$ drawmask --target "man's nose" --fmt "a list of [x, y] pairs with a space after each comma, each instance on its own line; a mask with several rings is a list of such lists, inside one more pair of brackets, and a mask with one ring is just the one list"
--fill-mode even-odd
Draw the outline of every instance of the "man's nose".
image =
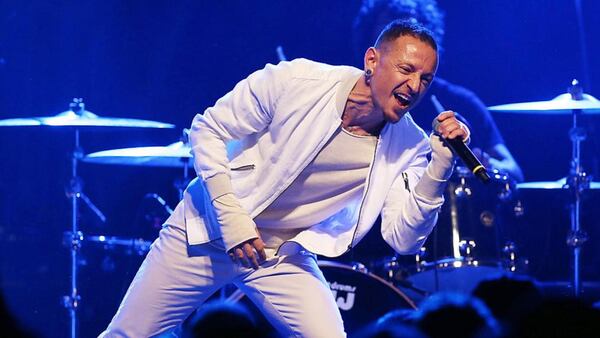
[[411, 75], [407, 82], [407, 85], [412, 94], [418, 93], [420, 88], [420, 79], [418, 75], [413, 75], [412, 77]]

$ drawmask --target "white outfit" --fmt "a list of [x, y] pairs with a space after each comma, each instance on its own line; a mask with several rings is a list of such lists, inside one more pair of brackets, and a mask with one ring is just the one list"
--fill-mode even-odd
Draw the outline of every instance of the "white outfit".
[[[269, 206], [296, 178], [313, 159], [339, 127], [348, 95], [362, 73], [356, 68], [344, 66], [331, 66], [301, 59], [275, 65], [268, 65], [237, 84], [234, 89], [201, 115], [195, 117], [190, 135], [195, 167], [201, 178], [193, 181], [184, 195], [185, 222], [190, 245], [200, 244], [222, 237], [228, 249], [257, 235], [253, 219]], [[352, 206], [299, 234], [294, 240], [312, 252], [332, 257], [341, 255], [363, 238], [381, 213], [383, 238], [398, 252], [407, 254], [417, 252], [437, 220], [437, 212], [443, 201], [439, 183], [426, 175], [419, 186], [412, 189], [421, 177], [427, 164], [426, 156], [430, 149], [426, 136], [407, 113], [401, 120], [394, 124], [387, 124], [381, 132], [374, 159], [367, 180], [367, 187], [358, 206]], [[219, 222], [212, 208], [211, 202], [221, 196], [233, 192], [248, 215], [243, 222], [238, 219], [235, 225]]]
[[377, 136], [359, 136], [351, 134], [340, 126], [336, 132], [311, 163], [307, 166], [287, 189], [268, 207], [254, 219], [262, 239], [269, 250], [276, 250], [285, 242], [295, 237], [301, 232], [320, 222], [350, 205], [356, 205], [362, 197], [369, 169], [377, 143]]
[[[285, 189], [298, 190], [298, 177], [311, 177], [305, 170], [340, 128], [341, 118], [348, 95], [362, 72], [352, 67], [326, 65], [300, 59], [267, 66], [236, 85], [234, 89], [201, 115], [195, 117], [190, 135], [195, 167], [200, 176], [191, 183], [175, 211], [145, 260], [104, 337], [144, 337], [158, 334], [176, 326], [212, 293], [228, 282], [233, 282], [253, 300], [277, 329], [286, 336], [327, 337], [345, 337], [339, 312], [322, 274], [316, 264], [315, 254], [338, 256], [356, 244], [366, 233], [381, 212], [383, 238], [399, 253], [411, 253], [418, 250], [436, 222], [437, 212], [443, 201], [444, 183], [430, 176], [431, 164], [427, 169], [428, 138], [407, 114], [396, 124], [387, 124], [380, 134], [369, 169], [360, 188], [343, 189], [349, 197], [337, 203], [331, 202], [330, 214], [319, 214], [315, 224], [301, 224], [311, 219], [308, 211], [300, 212], [297, 226], [285, 219], [278, 228], [274, 216], [283, 210], [288, 214], [295, 208], [286, 203]], [[257, 231], [273, 238], [267, 259], [258, 270], [240, 267], [232, 263], [225, 251], [257, 235]], [[233, 152], [228, 155], [233, 140], [239, 140]]]
[[268, 207], [254, 219], [259, 230], [264, 228], [283, 229], [306, 229], [335, 214], [348, 205], [359, 202], [363, 192], [366, 180], [377, 142], [377, 136], [357, 136], [343, 129], [340, 125], [333, 136], [315, 158], [300, 174], [286, 190]]

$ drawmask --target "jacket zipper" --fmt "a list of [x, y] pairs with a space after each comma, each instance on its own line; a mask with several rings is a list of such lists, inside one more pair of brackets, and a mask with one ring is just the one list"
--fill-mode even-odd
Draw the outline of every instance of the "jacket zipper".
[[[265, 210], [274, 201], [290, 187], [290, 186], [300, 174], [314, 159], [318, 154], [324, 147], [326, 143], [330, 140], [333, 135], [337, 130], [337, 128], [332, 131], [318, 146], [311, 156], [309, 156], [309, 160], [300, 167], [302, 168], [296, 172], [293, 178], [287, 185], [284, 189], [280, 191], [272, 201], [253, 217], [253, 219]], [[277, 256], [281, 247], [282, 243], [277, 249], [274, 256]], [[341, 123], [338, 127], [341, 127]]]
[[405, 188], [409, 193], [411, 192], [409, 184], [408, 176], [409, 175], [405, 173], [407, 172], [402, 172], [402, 176], [404, 181]]
[[380, 146], [381, 139], [382, 138], [378, 137], [377, 144], [374, 152], [372, 162], [368, 174], [364, 193], [364, 197], [361, 203], [359, 210], [357, 221], [351, 240], [349, 244], [346, 252], [351, 251], [353, 242], [354, 242], [360, 221], [367, 196], [369, 187], [370, 187], [371, 176], [375, 163], [377, 152]]
[[255, 165], [253, 164], [249, 164], [251, 165], [245, 165], [238, 167], [234, 168], [230, 168], [231, 171], [242, 171], [251, 170], [255, 168]]

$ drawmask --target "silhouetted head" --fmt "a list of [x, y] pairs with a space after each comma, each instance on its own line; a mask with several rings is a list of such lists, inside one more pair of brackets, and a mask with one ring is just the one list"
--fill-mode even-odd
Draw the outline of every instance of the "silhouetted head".
[[483, 302], [473, 297], [467, 295], [450, 293], [438, 293], [425, 300], [421, 305], [416, 316], [416, 322], [418, 327], [431, 338], [462, 337], [496, 337], [499, 333], [499, 328], [498, 324]]
[[258, 337], [258, 329], [254, 318], [250, 312], [240, 304], [228, 302], [219, 302], [205, 304], [182, 325], [182, 338], [221, 338]]
[[396, 323], [390, 322], [372, 324], [352, 337], [357, 338], [426, 338], [425, 334], [419, 330], [416, 326], [407, 324]]
[[435, 0], [363, 0], [360, 10], [354, 21], [353, 41], [355, 52], [360, 56], [366, 48], [372, 46], [379, 34], [388, 23], [395, 20], [408, 20], [414, 23], [419, 23], [429, 30], [439, 49], [442, 49], [442, 45], [444, 33], [444, 14], [439, 8]]
[[502, 277], [481, 281], [473, 291], [473, 295], [482, 300], [487, 306], [496, 318], [503, 321], [511, 322], [529, 313], [542, 302], [543, 296], [533, 280], [524, 276], [502, 276]]
[[577, 299], [552, 299], [545, 300], [527, 316], [518, 323], [512, 333], [511, 337], [598, 337], [600, 333], [600, 311], [588, 305]]

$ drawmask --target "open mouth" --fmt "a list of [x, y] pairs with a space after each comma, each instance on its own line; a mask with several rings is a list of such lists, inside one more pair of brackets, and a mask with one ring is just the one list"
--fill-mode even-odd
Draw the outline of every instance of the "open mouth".
[[411, 101], [412, 101], [410, 96], [405, 94], [399, 93], [395, 93], [393, 94], [395, 98], [401, 105], [406, 106], [410, 105]]

